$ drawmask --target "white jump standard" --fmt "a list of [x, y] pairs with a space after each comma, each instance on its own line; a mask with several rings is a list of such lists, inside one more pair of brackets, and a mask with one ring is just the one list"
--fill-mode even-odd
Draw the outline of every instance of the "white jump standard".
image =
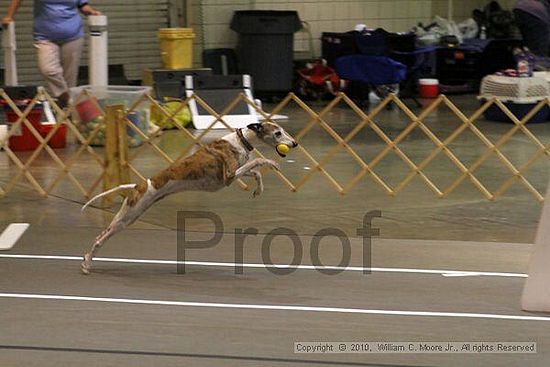
[[261, 158], [251, 158], [250, 152], [254, 149], [253, 144], [259, 141], [275, 147], [278, 154], [284, 157], [291, 147], [297, 147], [296, 141], [277, 124], [270, 122], [250, 124], [246, 129], [239, 129], [200, 148], [192, 155], [177, 161], [141, 184], [124, 184], [97, 195], [85, 204], [82, 210], [96, 200], [106, 195], [123, 190], [129, 191], [119, 210], [108, 227], [96, 238], [90, 251], [84, 255], [84, 260], [81, 264], [81, 269], [84, 274], [89, 274], [92, 260], [101, 246], [112, 236], [134, 222], [149, 208], [156, 202], [169, 195], [185, 191], [201, 191], [214, 192], [228, 186], [236, 179], [243, 177], [253, 177], [257, 185], [253, 193], [254, 198], [263, 192], [262, 174], [257, 170], [264, 165], [279, 170], [278, 164], [272, 160]]

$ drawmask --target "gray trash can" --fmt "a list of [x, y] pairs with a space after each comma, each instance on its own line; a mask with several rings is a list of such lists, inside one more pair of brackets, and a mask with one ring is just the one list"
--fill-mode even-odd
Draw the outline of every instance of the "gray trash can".
[[301, 28], [301, 23], [297, 11], [275, 11], [249, 10], [234, 12], [230, 28], [238, 33], [238, 45], [237, 50], [240, 71], [244, 74], [251, 74], [253, 81], [254, 91], [260, 95], [287, 93], [292, 89], [293, 77], [293, 34]]

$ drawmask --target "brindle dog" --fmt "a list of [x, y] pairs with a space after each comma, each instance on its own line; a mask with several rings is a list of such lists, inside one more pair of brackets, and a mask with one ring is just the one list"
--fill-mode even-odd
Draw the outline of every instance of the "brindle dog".
[[[269, 122], [248, 125], [247, 129], [239, 129], [198, 149], [195, 153], [176, 162], [141, 184], [124, 184], [100, 194], [94, 197], [83, 206], [82, 210], [96, 200], [106, 195], [123, 190], [129, 191], [119, 210], [108, 227], [96, 238], [90, 251], [84, 255], [84, 260], [81, 264], [81, 269], [84, 274], [90, 273], [92, 259], [96, 255], [99, 248], [112, 236], [134, 222], [149, 208], [156, 202], [169, 195], [185, 191], [205, 191], [212, 192], [217, 191], [229, 185], [238, 178], [247, 176], [255, 179], [257, 186], [253, 193], [254, 198], [263, 192], [262, 176], [258, 169], [264, 165], [279, 170], [278, 164], [272, 160], [260, 158], [252, 159], [250, 153], [253, 149], [253, 144], [260, 141], [275, 147], [280, 144], [284, 144], [290, 147], [297, 147], [296, 141], [277, 124]], [[285, 156], [277, 151], [280, 156]]]

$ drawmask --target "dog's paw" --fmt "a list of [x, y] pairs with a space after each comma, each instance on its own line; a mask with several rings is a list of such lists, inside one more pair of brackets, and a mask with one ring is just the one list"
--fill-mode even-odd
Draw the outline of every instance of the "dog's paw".
[[90, 274], [91, 266], [91, 262], [87, 253], [84, 257], [84, 259], [81, 263], [81, 271], [84, 275], [88, 275]]
[[277, 171], [280, 171], [280, 166], [277, 162], [270, 160], [269, 159], [268, 163], [271, 168]]
[[252, 195], [254, 199], [255, 198], [261, 195], [263, 191], [263, 189], [257, 188], [253, 191]]

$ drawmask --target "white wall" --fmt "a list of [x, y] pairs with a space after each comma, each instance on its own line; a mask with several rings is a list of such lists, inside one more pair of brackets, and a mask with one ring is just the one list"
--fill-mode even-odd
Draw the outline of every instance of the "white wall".
[[[471, 17], [472, 11], [477, 8], [477, 9], [481, 9], [485, 7], [492, 0], [453, 0], [453, 19], [456, 21], [460, 21]], [[448, 0], [433, 0], [433, 14], [442, 16], [446, 17], [448, 10]], [[499, 4], [505, 9], [511, 10], [516, 0], [498, 0]]]
[[[200, 55], [203, 48], [235, 47], [237, 40], [237, 34], [228, 27], [234, 11], [239, 10], [297, 10], [302, 21], [309, 22], [313, 34], [314, 46], [314, 53], [317, 57], [320, 53], [320, 37], [322, 32], [343, 32], [353, 29], [356, 24], [363, 23], [370, 27], [382, 27], [390, 31], [406, 31], [419, 22], [427, 23], [431, 21], [435, 15], [448, 16], [448, 0], [193, 0], [191, 22], [197, 33], [197, 38], [195, 42], [195, 55], [196, 65], [200, 67]], [[470, 17], [473, 9], [483, 7], [491, 0], [454, 0], [453, 12], [454, 20], [459, 21]], [[309, 50], [309, 44], [307, 36], [304, 32], [297, 32], [295, 39], [295, 50]], [[501, 4], [505, 7], [510, 7], [515, 0], [502, 0]]]
[[[420, 21], [425, 22], [430, 21], [432, 10], [432, 0], [413, 0], [357, 1], [329, 0], [314, 1], [310, 0], [302, 1], [289, 1], [257, 0], [254, 9], [297, 10], [301, 20], [308, 22], [312, 31], [314, 42], [314, 51], [315, 55], [320, 55], [320, 37], [322, 32], [345, 32], [353, 29], [356, 24], [365, 24], [371, 28], [382, 27], [390, 31], [406, 31]], [[299, 32], [296, 36], [295, 49], [302, 50], [309, 48], [306, 34]]]
[[[192, 21], [195, 27], [199, 30], [202, 18], [203, 30], [197, 32], [205, 37], [198, 37], [196, 41], [196, 48], [203, 48], [234, 47], [237, 41], [237, 34], [229, 29], [229, 23], [235, 10], [297, 10], [301, 20], [309, 23], [313, 34], [315, 55], [320, 55], [320, 36], [322, 32], [343, 32], [353, 29], [356, 24], [363, 23], [370, 27], [382, 27], [391, 31], [406, 31], [419, 21], [426, 22], [432, 18], [432, 0], [364, 0], [360, 1], [340, 0], [258, 0], [254, 1], [246, 0], [196, 0], [193, 9]], [[298, 32], [296, 36], [295, 50], [309, 50], [308, 36], [303, 32]], [[200, 49], [195, 56], [200, 57]]]

